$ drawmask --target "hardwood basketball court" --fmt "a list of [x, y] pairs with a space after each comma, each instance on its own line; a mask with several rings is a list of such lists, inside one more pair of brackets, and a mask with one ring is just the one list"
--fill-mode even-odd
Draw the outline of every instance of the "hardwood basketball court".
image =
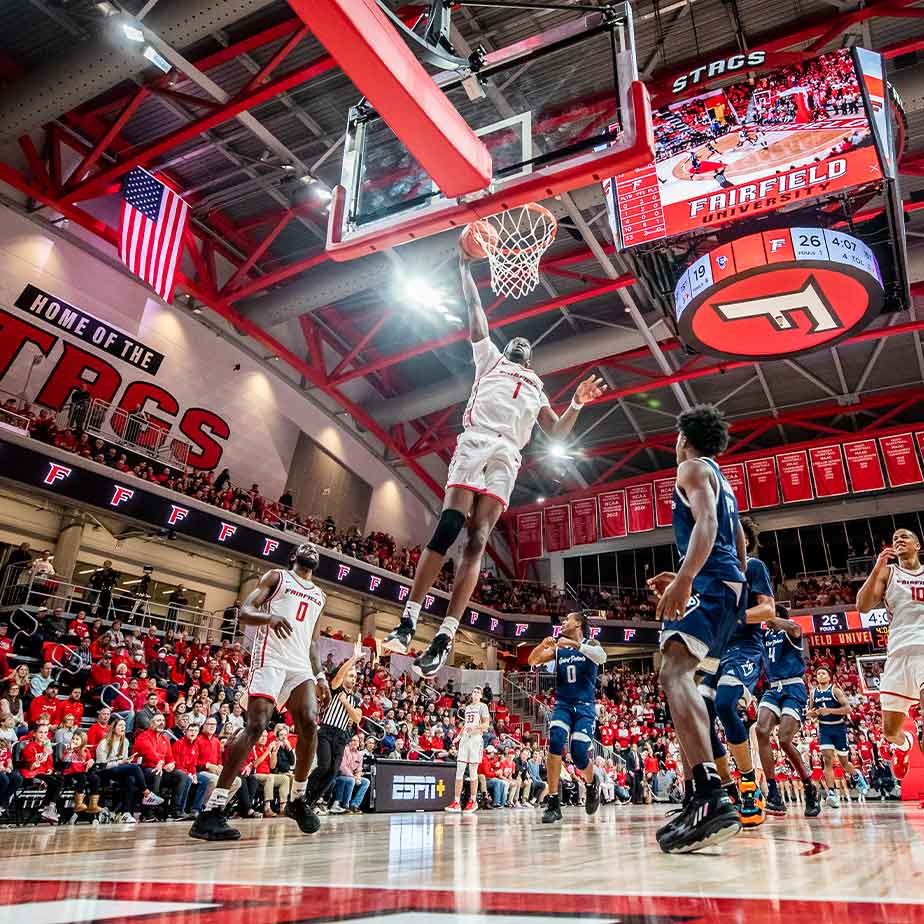
[[536, 811], [482, 812], [472, 816], [409, 814], [326, 817], [319, 837], [306, 838], [287, 820], [241, 822], [243, 839], [228, 846], [191, 841], [185, 824], [7, 829], [0, 833], [0, 851], [5, 856], [0, 883], [0, 921], [39, 924], [145, 921], [155, 924], [271, 924], [382, 919], [398, 924], [506, 924], [513, 921], [643, 922], [775, 922], [824, 924], [849, 920], [895, 924], [924, 921], [924, 811], [910, 803], [866, 804], [828, 810], [812, 821], [796, 815], [773, 820], [715, 850], [687, 856], [662, 855], [653, 839], [664, 807], [605, 807], [591, 820], [579, 809], [567, 809], [563, 825], [543, 826]]

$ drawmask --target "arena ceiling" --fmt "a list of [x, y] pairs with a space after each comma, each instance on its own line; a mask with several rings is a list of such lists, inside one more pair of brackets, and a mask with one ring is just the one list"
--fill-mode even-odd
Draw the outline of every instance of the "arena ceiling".
[[[324, 257], [325, 199], [298, 178], [307, 174], [330, 186], [338, 181], [345, 116], [359, 94], [283, 0], [166, 0], [102, 3], [85, 0], [20, 0], [0, 5], [0, 173], [5, 201], [90, 240], [94, 233], [112, 243], [114, 193], [120, 177], [137, 163], [163, 174], [186, 196], [194, 215], [177, 305], [249, 350], [383, 454], [412, 488], [433, 502], [439, 494], [470, 382], [471, 356], [463, 329], [435, 313], [411, 307], [402, 295], [401, 278], [418, 273], [460, 301], [450, 238], [341, 266]], [[564, 459], [539, 436], [530, 447], [513, 501], [517, 504], [670, 466], [673, 420], [679, 409], [701, 401], [717, 402], [733, 420], [738, 446], [753, 449], [924, 419], [922, 401], [924, 312], [885, 314], [858, 338], [793, 361], [725, 364], [686, 352], [672, 334], [668, 288], [648, 267], [615, 253], [601, 193], [595, 185], [551, 204], [563, 228], [544, 261], [544, 282], [530, 298], [498, 304], [484, 291], [497, 343], [519, 334], [536, 343], [536, 364], [554, 404], [566, 403], [576, 381], [593, 371], [606, 379], [610, 394], [583, 413]], [[690, 68], [746, 47], [812, 53], [858, 43], [887, 53], [894, 81], [903, 87], [909, 135], [901, 166], [913, 279], [924, 222], [918, 207], [924, 195], [924, 4], [902, 0], [800, 0], [771, 4], [758, 0], [640, 0], [634, 5], [639, 69], [653, 88]], [[563, 14], [519, 9], [459, 9], [454, 40], [489, 49], [547, 27]], [[172, 68], [167, 75], [150, 66], [115, 33], [111, 11], [143, 15]], [[590, 93], [607, 62], [534, 63], [534, 86], [573, 81], [575, 97]], [[412, 17], [419, 8], [394, 3], [395, 9]]]

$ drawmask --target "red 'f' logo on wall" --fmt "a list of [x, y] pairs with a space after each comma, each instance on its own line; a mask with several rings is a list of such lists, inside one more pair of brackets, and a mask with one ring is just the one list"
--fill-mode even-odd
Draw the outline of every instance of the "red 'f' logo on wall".
[[398, 601], [402, 602], [408, 597], [410, 588], [401, 584], [398, 591]]
[[595, 639], [599, 636], [601, 631], [601, 627], [590, 627], [590, 638]]
[[264, 547], [262, 553], [264, 557], [268, 556], [279, 548], [279, 542], [274, 539], [264, 538]]
[[552, 635], [553, 638], [558, 638], [561, 634], [562, 630], [562, 626], [558, 625], [553, 626]]
[[51, 485], [60, 480], [64, 480], [70, 476], [72, 472], [72, 468], [55, 463], [50, 463], [48, 472], [43, 480], [46, 485]]
[[624, 629], [624, 641], [628, 642], [634, 639], [636, 635], [636, 629]]
[[519, 623], [515, 625], [515, 637], [519, 637], [526, 633], [528, 625]]
[[189, 513], [189, 509], [176, 505], [171, 505], [171, 511], [168, 517], [168, 525], [175, 525], [185, 519]]
[[225, 542], [229, 537], [233, 537], [237, 531], [237, 526], [232, 524], [221, 522], [221, 526], [218, 538], [218, 541]]
[[381, 584], [381, 577], [375, 575], [370, 576], [369, 587], [370, 592], [375, 591]]
[[338, 567], [337, 581], [343, 581], [350, 572], [352, 567], [341, 564]]
[[494, 631], [498, 628], [499, 624], [499, 620], [493, 616], [490, 621], [490, 631]]
[[131, 499], [134, 495], [134, 490], [126, 488], [122, 486], [115, 486], [110, 505], [114, 507], [118, 507], [122, 503]]
[[431, 595], [427, 594], [424, 599], [423, 609], [428, 610], [430, 609], [435, 601], [435, 598]]
[[477, 623], [479, 615], [477, 611], [473, 610], [469, 610], [469, 620], [471, 625], [475, 625]]

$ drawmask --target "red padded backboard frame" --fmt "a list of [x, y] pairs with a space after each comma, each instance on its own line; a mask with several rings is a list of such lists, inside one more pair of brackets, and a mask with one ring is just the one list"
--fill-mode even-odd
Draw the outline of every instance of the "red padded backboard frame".
[[289, 0], [291, 6], [414, 157], [447, 196], [455, 197], [483, 190], [492, 180], [492, 160], [489, 151], [425, 70], [375, 0]]

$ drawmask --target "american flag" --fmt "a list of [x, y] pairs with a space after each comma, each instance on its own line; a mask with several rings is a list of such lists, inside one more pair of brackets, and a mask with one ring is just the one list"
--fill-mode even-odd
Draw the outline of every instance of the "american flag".
[[188, 218], [188, 207], [182, 198], [140, 167], [135, 167], [124, 178], [121, 193], [123, 199], [120, 218], [120, 257], [129, 270], [150, 285], [168, 304], [173, 298], [175, 273], [182, 253], [182, 241]]

